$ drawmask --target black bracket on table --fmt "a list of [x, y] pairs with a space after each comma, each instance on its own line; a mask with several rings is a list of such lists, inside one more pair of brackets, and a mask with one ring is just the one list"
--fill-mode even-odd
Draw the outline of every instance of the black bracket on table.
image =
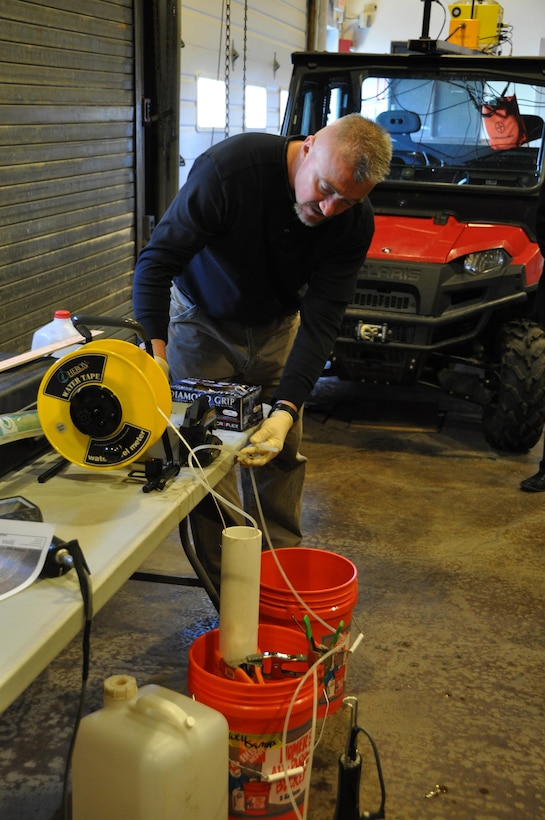
[[191, 540], [189, 529], [189, 519], [185, 518], [179, 524], [179, 531], [181, 543], [185, 553], [197, 577], [190, 576], [149, 572], [145, 571], [137, 571], [130, 576], [130, 580], [134, 580], [193, 587], [199, 587], [205, 590], [217, 611], [219, 612], [219, 595], [198, 558]]

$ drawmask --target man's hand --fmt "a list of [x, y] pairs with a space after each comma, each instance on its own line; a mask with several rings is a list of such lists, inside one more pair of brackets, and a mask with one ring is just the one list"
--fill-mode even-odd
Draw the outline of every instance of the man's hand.
[[159, 365], [170, 384], [169, 366], [165, 358], [158, 355], [154, 355], [154, 359]]
[[292, 416], [288, 412], [277, 409], [263, 422], [259, 428], [250, 438], [250, 445], [240, 450], [236, 458], [242, 466], [263, 466], [273, 459], [282, 449], [287, 435], [293, 424]]
[[155, 361], [158, 363], [170, 384], [170, 378], [169, 367], [167, 362], [166, 345], [165, 341], [157, 338], [151, 339], [151, 343]]

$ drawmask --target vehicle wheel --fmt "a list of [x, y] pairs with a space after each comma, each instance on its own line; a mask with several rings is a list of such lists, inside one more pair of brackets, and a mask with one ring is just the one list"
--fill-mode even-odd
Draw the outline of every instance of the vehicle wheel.
[[491, 446], [499, 450], [520, 453], [526, 452], [536, 444], [540, 438], [545, 420], [545, 331], [535, 322], [523, 319], [507, 323], [501, 328], [499, 340], [500, 346], [500, 368], [498, 376], [497, 392], [493, 401], [483, 409], [483, 430], [486, 439]]

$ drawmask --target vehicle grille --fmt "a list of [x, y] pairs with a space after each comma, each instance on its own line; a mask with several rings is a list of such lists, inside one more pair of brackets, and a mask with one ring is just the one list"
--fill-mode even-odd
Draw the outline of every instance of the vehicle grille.
[[376, 309], [407, 313], [412, 314], [416, 314], [417, 310], [417, 303], [414, 294], [405, 292], [382, 292], [370, 289], [360, 289], [358, 288], [352, 303], [353, 307], [372, 309]]
[[397, 350], [383, 346], [356, 345], [339, 341], [335, 348], [335, 366], [339, 368], [344, 378], [377, 383], [403, 384], [412, 382], [418, 365], [419, 357], [408, 351]]

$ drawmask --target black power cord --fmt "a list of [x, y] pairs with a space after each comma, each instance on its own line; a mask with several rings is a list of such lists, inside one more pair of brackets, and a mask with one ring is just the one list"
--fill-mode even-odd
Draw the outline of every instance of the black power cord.
[[64, 820], [71, 820], [71, 811], [69, 783], [73, 754], [81, 719], [83, 715], [90, 664], [90, 640], [93, 612], [92, 588], [89, 576], [91, 574], [84, 555], [77, 540], [72, 540], [62, 545], [57, 542], [53, 559], [60, 569], [60, 573], [75, 569], [78, 577], [84, 608], [84, 624], [82, 644], [83, 657], [82, 670], [82, 680], [76, 717], [66, 761], [63, 782], [62, 815]]
[[190, 537], [190, 527], [189, 520], [186, 518], [179, 523], [179, 532], [182, 545], [185, 553], [200, 583], [208, 595], [217, 612], [219, 613], [219, 594], [209, 577], [205, 569], [197, 556], [195, 548]]
[[369, 820], [384, 820], [385, 816], [385, 805], [386, 797], [385, 786], [380, 761], [378, 750], [376, 744], [370, 734], [362, 727], [357, 727], [357, 731], [363, 733], [370, 742], [374, 755], [377, 774], [379, 780], [381, 793], [381, 801], [379, 809], [375, 812], [364, 812], [361, 816], [361, 818], [369, 818]]
[[[352, 708], [352, 721], [349, 731], [345, 752], [340, 756], [338, 764], [338, 784], [336, 808], [333, 820], [384, 820], [386, 796], [385, 787], [377, 745], [369, 733], [357, 724], [357, 698], [348, 697], [343, 702]], [[357, 740], [360, 733], [364, 734], [370, 742], [374, 755], [376, 768], [381, 790], [381, 802], [379, 808], [373, 812], [364, 811], [361, 815], [359, 806], [362, 759], [357, 747]]]

